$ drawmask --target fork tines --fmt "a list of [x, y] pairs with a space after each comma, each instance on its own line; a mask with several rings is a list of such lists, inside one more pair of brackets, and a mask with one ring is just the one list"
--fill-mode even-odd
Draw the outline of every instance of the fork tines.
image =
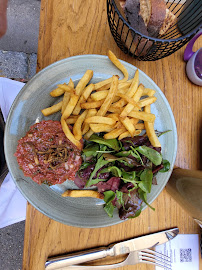
[[147, 249], [139, 251], [139, 257], [141, 261], [142, 262], [154, 264], [157, 266], [161, 267], [167, 270], [172, 270], [171, 260], [170, 257], [169, 257], [165, 255], [150, 249]]

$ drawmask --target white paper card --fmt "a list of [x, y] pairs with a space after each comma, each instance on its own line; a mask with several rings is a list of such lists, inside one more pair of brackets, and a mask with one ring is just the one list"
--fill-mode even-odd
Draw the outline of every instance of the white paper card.
[[[26, 204], [27, 202], [16, 186], [9, 172], [0, 187], [0, 228], [2, 228], [20, 221], [25, 220], [26, 214]], [[5, 121], [6, 121], [8, 114], [10, 108], [16, 96], [25, 84], [20, 82], [11, 80], [6, 78], [0, 77], [0, 105], [3, 116]]]
[[[174, 238], [174, 239], [156, 247], [155, 250], [170, 257], [171, 259], [172, 270], [181, 270], [179, 269], [188, 270], [199, 270], [199, 235], [197, 234], [179, 234], [179, 235]], [[162, 270], [162, 268], [156, 266], [156, 270]]]

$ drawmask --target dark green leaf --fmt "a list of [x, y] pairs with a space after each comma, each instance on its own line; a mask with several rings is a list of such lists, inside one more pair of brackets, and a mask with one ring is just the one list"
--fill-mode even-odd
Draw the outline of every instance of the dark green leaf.
[[113, 214], [115, 206], [110, 202], [111, 203], [107, 203], [104, 207], [104, 209], [108, 215], [108, 216], [112, 218], [113, 216]]
[[131, 149], [131, 155], [134, 157], [139, 161], [140, 161], [143, 166], [144, 164], [140, 155], [136, 149], [137, 148], [135, 148], [131, 146], [132, 151]]
[[110, 162], [108, 161], [103, 159], [103, 156], [101, 156], [97, 161], [97, 162], [93, 171], [91, 174], [89, 179], [86, 184], [86, 187], [90, 187], [92, 184], [93, 178], [96, 174], [98, 170], [108, 163]]
[[100, 171], [100, 173], [102, 173], [111, 172], [112, 174], [113, 175], [117, 177], [121, 177], [122, 173], [120, 169], [118, 167], [114, 166], [110, 166], [110, 167], [105, 168]]
[[147, 199], [147, 192], [146, 194], [143, 190], [139, 189], [138, 191], [140, 199], [148, 206], [154, 211], [155, 211], [155, 207], [154, 209], [151, 205], [148, 204]]
[[161, 173], [169, 171], [170, 167], [170, 162], [167, 160], [163, 159], [163, 165], [164, 167], [160, 170], [158, 171], [161, 172], [163, 172]]
[[142, 208], [141, 208], [136, 211], [134, 216], [130, 216], [129, 218], [135, 218], [139, 216], [141, 214]]
[[109, 217], [113, 217], [113, 214], [115, 206], [112, 203], [113, 199], [114, 201], [115, 196], [115, 192], [114, 192], [110, 190], [109, 191], [105, 191], [104, 194], [104, 200], [106, 204], [105, 203], [104, 209], [108, 215]]
[[114, 192], [110, 190], [109, 191], [105, 191], [104, 194], [104, 199], [105, 203], [108, 203], [114, 200], [115, 196], [115, 192]]
[[97, 176], [99, 177], [92, 179], [90, 183], [92, 183], [89, 185], [93, 186], [91, 185], [95, 185], [100, 182], [105, 181], [107, 180], [105, 179], [101, 179], [100, 180], [99, 175]]
[[130, 181], [135, 180], [136, 176], [136, 172], [135, 171], [127, 172], [126, 171], [122, 171], [122, 176], [125, 180], [126, 179]]
[[151, 160], [154, 165], [156, 165], [156, 166], [161, 164], [162, 160], [162, 155], [157, 151], [153, 149], [146, 146], [140, 146], [136, 148], [137, 151], [148, 158], [150, 160]]
[[96, 143], [105, 145], [117, 151], [119, 151], [120, 148], [119, 143], [117, 139], [105, 139], [95, 134], [94, 134], [90, 137], [89, 141], [91, 141], [96, 142]]
[[121, 151], [115, 154], [117, 157], [127, 157], [131, 154], [131, 150], [127, 151]]
[[117, 199], [119, 204], [123, 206], [124, 209], [124, 203], [123, 196], [123, 192], [117, 190], [116, 193]]
[[149, 193], [150, 193], [152, 184], [153, 174], [151, 170], [149, 169], [145, 169], [142, 173], [140, 177], [141, 182], [139, 184], [139, 188], [141, 188], [144, 192]]
[[113, 155], [109, 154], [103, 154], [104, 158], [109, 161], [111, 162], [116, 161], [122, 162], [123, 163], [127, 166], [132, 167], [139, 165], [138, 164], [134, 159], [127, 157], [117, 157]]
[[99, 145], [95, 144], [89, 144], [88, 146], [83, 149], [83, 153], [84, 153], [86, 157], [95, 156], [97, 155], [97, 151], [99, 150]]
[[89, 162], [83, 162], [80, 167], [79, 170], [82, 170], [87, 168], [91, 163]]

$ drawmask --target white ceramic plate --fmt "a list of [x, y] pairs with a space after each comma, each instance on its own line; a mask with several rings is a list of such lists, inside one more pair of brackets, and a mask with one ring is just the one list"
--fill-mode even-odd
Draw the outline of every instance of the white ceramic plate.
[[[58, 102], [58, 98], [53, 98], [49, 95], [50, 91], [56, 88], [57, 84], [67, 82], [71, 77], [75, 84], [76, 84], [88, 68], [94, 71], [92, 82], [97, 82], [117, 74], [122, 78], [122, 74], [110, 61], [107, 56], [93, 55], [82, 55], [68, 58], [57, 62], [47, 67], [37, 74], [25, 85], [16, 98], [11, 108], [6, 125], [5, 132], [5, 153], [8, 167], [17, 186], [26, 199], [36, 208], [44, 214], [53, 219], [68, 225], [83, 227], [99, 227], [110, 226], [121, 222], [116, 211], [113, 218], [107, 216], [100, 201], [92, 198], [65, 198], [61, 197], [61, 193], [68, 188], [75, 187], [73, 182], [68, 180], [61, 185], [57, 185], [50, 187], [36, 184], [31, 178], [25, 177], [19, 167], [16, 159], [13, 154], [15, 153], [18, 140], [26, 134], [30, 127], [36, 122], [49, 119], [56, 120], [60, 119], [60, 113], [47, 117], [42, 116], [41, 110]], [[152, 106], [151, 110], [156, 116], [155, 127], [158, 131], [173, 130], [160, 137], [160, 141], [162, 145], [162, 152], [163, 158], [169, 160], [171, 165], [171, 171], [164, 173], [159, 173], [157, 177], [158, 185], [152, 187], [151, 192], [148, 197], [148, 202], [151, 203], [160, 193], [165, 186], [170, 176], [175, 161], [177, 148], [177, 134], [175, 121], [169, 104], [161, 90], [158, 87], [147, 75], [140, 71], [140, 80], [145, 86], [156, 90], [157, 101]], [[133, 78], [136, 68], [132, 65], [122, 61], [129, 73], [129, 77]]]

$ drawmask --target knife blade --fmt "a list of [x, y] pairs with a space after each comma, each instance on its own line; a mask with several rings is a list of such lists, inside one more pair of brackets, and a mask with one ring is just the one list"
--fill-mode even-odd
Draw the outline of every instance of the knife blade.
[[104, 258], [108, 256], [115, 256], [129, 253], [135, 251], [142, 250], [147, 248], [151, 248], [164, 243], [171, 240], [176, 237], [179, 232], [179, 228], [174, 228], [167, 230], [163, 231], [146, 235], [128, 240], [113, 244], [107, 247], [101, 247], [96, 249], [92, 249], [76, 253], [60, 256], [49, 258], [48, 259], [45, 264], [45, 269], [50, 270], [62, 268], [71, 265], [75, 265], [94, 260]]

